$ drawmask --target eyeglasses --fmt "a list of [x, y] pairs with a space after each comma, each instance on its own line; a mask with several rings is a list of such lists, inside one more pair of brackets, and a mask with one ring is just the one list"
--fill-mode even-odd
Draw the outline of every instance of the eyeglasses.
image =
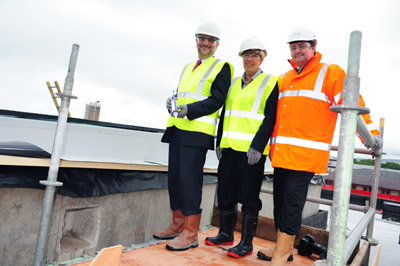
[[261, 57], [260, 54], [254, 53], [245, 53], [247, 54], [243, 54], [243, 58], [247, 59], [251, 58], [252, 59], [259, 59]]
[[301, 50], [303, 50], [309, 47], [310, 47], [312, 46], [308, 43], [300, 43], [302, 44], [295, 45], [291, 45], [289, 46], [290, 50], [290, 51], [294, 52], [298, 47]]
[[219, 40], [218, 39], [209, 37], [197, 36], [196, 37], [197, 41], [202, 43], [206, 41], [206, 40], [210, 43], [215, 43]]

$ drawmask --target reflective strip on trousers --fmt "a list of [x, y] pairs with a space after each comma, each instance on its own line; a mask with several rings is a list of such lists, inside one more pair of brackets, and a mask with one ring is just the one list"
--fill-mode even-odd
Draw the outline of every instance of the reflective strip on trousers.
[[331, 144], [320, 142], [302, 139], [298, 138], [288, 137], [277, 136], [277, 137], [271, 139], [271, 144], [287, 144], [302, 147], [320, 150], [325, 151], [330, 151], [331, 145]]

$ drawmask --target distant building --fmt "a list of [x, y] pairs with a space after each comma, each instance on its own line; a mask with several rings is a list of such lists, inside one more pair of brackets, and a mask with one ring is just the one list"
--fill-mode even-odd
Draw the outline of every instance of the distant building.
[[101, 106], [99, 101], [95, 101], [97, 102], [91, 102], [88, 104], [86, 104], [85, 110], [84, 119], [91, 120], [93, 120], [98, 121], [99, 119], [100, 114], [100, 110]]

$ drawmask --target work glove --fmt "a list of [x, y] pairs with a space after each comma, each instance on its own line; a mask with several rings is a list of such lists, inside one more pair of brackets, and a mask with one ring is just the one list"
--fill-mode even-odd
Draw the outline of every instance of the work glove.
[[180, 109], [179, 115], [178, 116], [179, 118], [183, 118], [187, 115], [188, 111], [188, 109], [187, 105], [181, 105], [177, 106], [178, 110]]
[[172, 109], [172, 102], [171, 104], [172, 100], [172, 97], [168, 97], [166, 101], [166, 107], [169, 113], [171, 113]]
[[248, 160], [248, 164], [250, 165], [254, 165], [258, 163], [261, 158], [261, 153], [258, 151], [250, 147], [247, 153]]
[[218, 160], [220, 161], [220, 160], [222, 156], [222, 150], [219, 146], [217, 147], [216, 148], [216, 155]]

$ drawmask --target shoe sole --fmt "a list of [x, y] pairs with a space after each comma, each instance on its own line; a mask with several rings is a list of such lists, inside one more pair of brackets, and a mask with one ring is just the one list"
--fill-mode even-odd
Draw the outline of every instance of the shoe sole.
[[183, 251], [187, 250], [191, 248], [195, 248], [198, 247], [198, 243], [196, 240], [196, 242], [184, 247], [176, 247], [170, 246], [168, 243], [166, 246], [167, 249], [173, 251]]
[[[271, 261], [272, 259], [272, 257], [270, 257], [259, 251], [258, 250], [257, 256], [259, 259], [267, 261]], [[292, 254], [288, 257], [287, 261], [293, 261], [293, 256]]]
[[205, 243], [208, 245], [213, 246], [228, 245], [233, 245], [233, 241], [231, 242], [225, 242], [217, 244], [214, 243], [207, 240], [205, 240]]
[[161, 240], [169, 240], [173, 239], [179, 235], [180, 234], [176, 234], [167, 236], [162, 236], [154, 235], [153, 233], [153, 238]]
[[253, 252], [252, 251], [243, 256], [241, 256], [239, 255], [228, 251], [228, 253], [227, 251], [228, 256], [236, 258], [245, 258], [247, 256], [252, 255]]

